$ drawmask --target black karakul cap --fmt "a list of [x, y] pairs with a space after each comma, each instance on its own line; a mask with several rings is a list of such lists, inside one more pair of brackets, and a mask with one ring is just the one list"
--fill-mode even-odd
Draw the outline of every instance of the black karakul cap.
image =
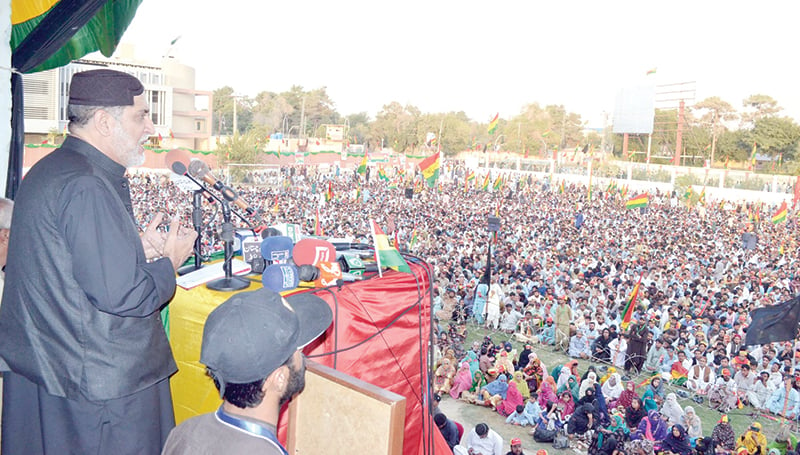
[[144, 92], [144, 85], [135, 77], [123, 72], [107, 69], [100, 69], [81, 72], [74, 74], [70, 85], [69, 100], [69, 105], [108, 106], [129, 106], [134, 104], [134, 97]]

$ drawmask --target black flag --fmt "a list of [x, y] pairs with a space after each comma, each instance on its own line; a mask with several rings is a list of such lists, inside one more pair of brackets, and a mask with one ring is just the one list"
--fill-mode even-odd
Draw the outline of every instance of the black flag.
[[777, 305], [769, 306], [756, 309], [751, 312], [751, 317], [752, 321], [750, 325], [747, 329], [746, 336], [745, 345], [750, 346], [782, 341], [794, 340], [798, 334], [798, 324], [800, 324], [800, 296]]

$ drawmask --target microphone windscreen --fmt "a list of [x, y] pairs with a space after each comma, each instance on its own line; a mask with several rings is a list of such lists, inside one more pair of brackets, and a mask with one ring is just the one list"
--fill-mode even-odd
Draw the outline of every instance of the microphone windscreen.
[[263, 258], [271, 264], [274, 263], [285, 263], [292, 257], [293, 247], [293, 243], [291, 238], [287, 236], [276, 236], [263, 239], [261, 243], [261, 253]]
[[299, 276], [297, 267], [287, 264], [274, 264], [265, 268], [262, 277], [262, 281], [263, 287], [279, 293], [285, 291], [297, 288], [299, 284]]
[[268, 227], [270, 228], [263, 229], [260, 234], [263, 240], [264, 239], [268, 237], [281, 236], [283, 236], [282, 235], [281, 231], [275, 228], [272, 227]]
[[191, 160], [190, 152], [183, 149], [172, 149], [165, 155], [165, 165], [173, 172], [180, 175], [186, 174]]
[[318, 265], [320, 272], [320, 276], [315, 282], [315, 287], [323, 287], [332, 286], [337, 284], [337, 280], [343, 277], [339, 263], [335, 261], [334, 262], [320, 261]]
[[297, 242], [294, 246], [292, 255], [296, 264], [301, 265], [307, 264], [316, 265], [322, 261], [330, 262], [331, 261], [336, 261], [336, 251], [334, 246], [329, 242], [324, 240], [313, 238], [306, 238]]
[[207, 164], [200, 160], [195, 159], [190, 161], [188, 168], [189, 175], [198, 179], [202, 179], [210, 170]]
[[299, 281], [314, 281], [318, 279], [320, 275], [320, 271], [316, 266], [305, 264], [298, 267]]

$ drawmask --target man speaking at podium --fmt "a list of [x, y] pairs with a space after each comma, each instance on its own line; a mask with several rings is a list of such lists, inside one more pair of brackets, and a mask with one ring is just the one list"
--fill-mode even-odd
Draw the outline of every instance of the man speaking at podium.
[[60, 148], [36, 163], [22, 182], [15, 203], [4, 291], [0, 315], [0, 371], [4, 371], [2, 453], [158, 454], [174, 422], [168, 378], [177, 370], [158, 311], [171, 299], [176, 287], [175, 268], [189, 257], [196, 233], [180, 228], [178, 218], [173, 218], [168, 235], [157, 232], [162, 216], [158, 215], [141, 235], [133, 214], [126, 169], [144, 163], [143, 144], [154, 131], [141, 82], [128, 74], [105, 69], [76, 73], [71, 80], [68, 108], [70, 134]]

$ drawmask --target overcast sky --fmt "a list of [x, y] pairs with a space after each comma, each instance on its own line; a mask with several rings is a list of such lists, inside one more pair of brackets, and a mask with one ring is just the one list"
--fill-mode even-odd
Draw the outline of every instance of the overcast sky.
[[[415, 105], [424, 112], [464, 111], [471, 119], [487, 123], [496, 112], [508, 120], [529, 103], [563, 104], [594, 127], [602, 126], [604, 111], [611, 118], [618, 89], [634, 85], [696, 81], [695, 101], [717, 95], [739, 109], [745, 97], [758, 93], [773, 96], [789, 117], [800, 120], [800, 58], [797, 53], [800, 3], [787, 1], [762, 2], [742, 1], [497, 1], [405, 0], [400, 2], [345, 0], [339, 1], [185, 0], [144, 0], [122, 41], [135, 43], [138, 56], [156, 58], [166, 53], [172, 40], [181, 36], [171, 52], [181, 62], [196, 68], [197, 89], [212, 90], [229, 84], [239, 93], [252, 96], [263, 90], [281, 92], [296, 84], [311, 90], [325, 85], [340, 114], [366, 111], [372, 117], [391, 101]], [[657, 68], [656, 75], [644, 76], [651, 68]]]

